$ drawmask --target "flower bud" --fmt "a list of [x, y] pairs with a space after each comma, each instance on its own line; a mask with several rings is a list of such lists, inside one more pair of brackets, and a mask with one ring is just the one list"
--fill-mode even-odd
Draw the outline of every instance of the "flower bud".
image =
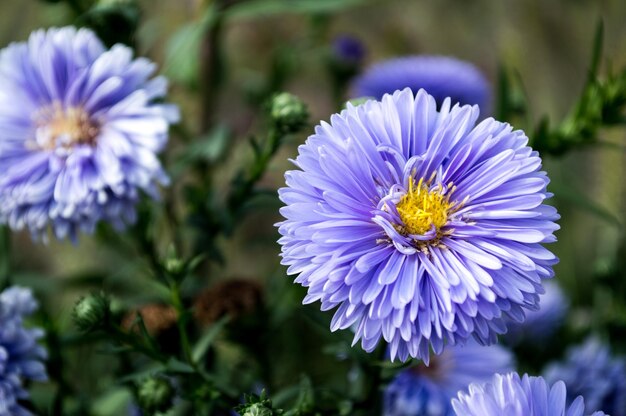
[[138, 389], [138, 402], [141, 408], [148, 414], [154, 414], [158, 412], [165, 412], [171, 408], [175, 392], [169, 381], [161, 377], [154, 376], [147, 379], [142, 382]]
[[110, 301], [104, 293], [94, 293], [87, 296], [80, 298], [74, 307], [73, 312], [73, 319], [76, 326], [83, 332], [91, 332], [103, 328], [108, 324], [110, 316]]
[[301, 129], [307, 122], [309, 114], [306, 106], [299, 98], [292, 94], [284, 92], [274, 96], [271, 103], [270, 112], [272, 120], [280, 131], [284, 133], [294, 133]]

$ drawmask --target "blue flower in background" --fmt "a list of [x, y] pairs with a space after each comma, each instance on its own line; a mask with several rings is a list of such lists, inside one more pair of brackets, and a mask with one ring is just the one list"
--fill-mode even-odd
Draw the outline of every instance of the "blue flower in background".
[[0, 293], [0, 416], [14, 416], [31, 415], [28, 411], [18, 404], [18, 400], [25, 399], [29, 397], [22, 384], [24, 380], [46, 381], [47, 377], [43, 361], [47, 357], [44, 348], [37, 343], [44, 333], [39, 329], [26, 329], [23, 325], [23, 319], [34, 312], [38, 306], [30, 290], [18, 287], [11, 287]]
[[570, 349], [567, 354], [566, 358], [563, 362], [551, 364], [544, 373], [546, 380], [551, 381], [559, 379], [564, 381], [567, 388], [568, 403], [572, 401], [579, 395], [584, 396], [589, 410], [602, 410], [613, 416], [626, 416], [626, 359], [612, 356], [609, 347], [596, 338], [589, 338], [583, 344]]
[[337, 36], [333, 41], [332, 46], [333, 57], [336, 61], [344, 64], [357, 66], [361, 64], [365, 56], [366, 52], [364, 44], [357, 38], [346, 34]]
[[442, 104], [445, 98], [450, 97], [453, 103], [478, 105], [484, 115], [489, 113], [491, 91], [489, 83], [480, 71], [473, 64], [450, 57], [422, 55], [396, 58], [380, 62], [373, 65], [354, 81], [352, 92], [352, 97], [371, 97], [381, 99], [386, 94], [409, 87], [415, 94], [422, 88], [435, 98], [438, 105]]
[[119, 230], [135, 219], [135, 206], [142, 191], [156, 198], [158, 194], [157, 184], [166, 184], [168, 179], [156, 155], [166, 144], [169, 123], [178, 119], [176, 107], [154, 102], [166, 94], [166, 81], [163, 77], [150, 78], [157, 67], [145, 58], [133, 59], [130, 48], [118, 44], [108, 51], [91, 30], [68, 28], [34, 31], [27, 42], [11, 44], [0, 53], [0, 169], [3, 174], [0, 180], [0, 222], [7, 223], [14, 229], [28, 228], [35, 238], [45, 238], [47, 227], [51, 226], [57, 238], [75, 237], [78, 231], [91, 232], [99, 221], [107, 221]]
[[490, 381], [495, 373], [505, 373], [513, 370], [513, 358], [511, 353], [504, 348], [497, 345], [489, 346], [482, 346], [474, 342], [469, 342], [463, 346], [453, 346], [445, 349], [441, 355], [432, 359], [429, 368], [421, 364], [403, 371], [396, 376], [386, 389], [384, 400], [384, 416], [443, 416], [454, 415], [451, 402], [458, 392], [474, 382], [479, 383]]
[[548, 180], [537, 153], [527, 146], [527, 136], [508, 125], [489, 118], [477, 125], [478, 107], [452, 106], [446, 99], [438, 112], [435, 99], [422, 90], [415, 96], [410, 89], [384, 96], [382, 102], [370, 101], [331, 117], [331, 125], [323, 121], [300, 149], [295, 164], [299, 169], [285, 173], [287, 186], [279, 190], [280, 199], [287, 205], [280, 210], [286, 220], [278, 224], [283, 260], [290, 274], [300, 274], [294, 281], [309, 288], [303, 303], [321, 301], [323, 311], [337, 308], [330, 330], [353, 328], [365, 351], [373, 351], [382, 337], [390, 346], [390, 359], [418, 357], [428, 363], [430, 348], [439, 355], [446, 344], [462, 343], [473, 336], [483, 344], [495, 343], [498, 334], [506, 331], [505, 316], [522, 322], [525, 308], [536, 310], [543, 279], [552, 277], [556, 257], [540, 244], [555, 241], [557, 211], [544, 203]]
[[548, 339], [559, 327], [563, 325], [570, 303], [557, 282], [549, 281], [544, 284], [545, 293], [540, 296], [539, 305], [539, 309], [534, 311], [530, 311], [526, 313], [526, 318], [523, 322], [519, 323], [512, 321], [508, 324], [508, 332], [502, 337], [510, 344], [516, 344], [524, 340], [527, 340], [538, 348], [546, 345], [540, 341]]
[[[569, 407], [566, 402], [566, 387], [562, 381], [558, 381], [553, 384], [548, 384], [542, 377], [529, 377], [526, 373], [522, 378], [516, 373], [511, 373], [504, 375], [496, 374], [490, 382], [482, 385], [476, 384], [470, 385], [469, 392], [459, 392], [458, 399], [453, 399], [452, 404], [457, 416], [583, 416], [585, 412], [585, 399], [580, 395]], [[591, 416], [604, 416], [603, 412], [596, 412]]]

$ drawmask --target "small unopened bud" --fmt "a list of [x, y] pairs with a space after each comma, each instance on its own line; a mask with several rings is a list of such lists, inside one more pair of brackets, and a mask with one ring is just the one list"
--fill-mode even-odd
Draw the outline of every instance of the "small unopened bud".
[[250, 405], [242, 414], [241, 412], [241, 416], [274, 416], [274, 412], [269, 408], [260, 403]]
[[175, 392], [169, 381], [161, 377], [154, 376], [144, 380], [139, 387], [138, 392], [138, 402], [141, 408], [148, 414], [154, 414], [158, 412], [165, 412], [171, 408]]
[[73, 319], [76, 326], [83, 332], [91, 332], [103, 328], [109, 323], [110, 313], [110, 301], [106, 295], [102, 293], [93, 293], [80, 299], [73, 308]]
[[296, 132], [306, 125], [309, 116], [307, 107], [296, 95], [284, 92], [273, 97], [270, 109], [270, 113], [272, 120], [281, 132], [288, 133], [292, 133]]

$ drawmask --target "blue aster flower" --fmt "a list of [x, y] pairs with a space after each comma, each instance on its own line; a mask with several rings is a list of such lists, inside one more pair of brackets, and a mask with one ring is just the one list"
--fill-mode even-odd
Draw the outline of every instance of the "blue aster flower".
[[34, 312], [38, 305], [29, 289], [18, 287], [11, 287], [0, 293], [0, 416], [16, 416], [31, 415], [28, 411], [21, 406], [18, 401], [29, 398], [27, 391], [23, 389], [23, 380], [45, 381], [47, 377], [43, 361], [46, 357], [46, 353], [43, 347], [38, 344], [38, 340], [43, 336], [43, 331], [39, 329], [28, 329], [24, 327], [23, 319]]
[[372, 97], [380, 100], [387, 93], [391, 94], [397, 90], [401, 90], [408, 87], [416, 94], [422, 88], [435, 98], [436, 102], [441, 105], [446, 97], [450, 97], [453, 103], [476, 105], [480, 107], [483, 114], [487, 114], [489, 110], [491, 93], [490, 85], [481, 72], [473, 64], [450, 57], [421, 55], [403, 57], [391, 59], [374, 64], [355, 80], [352, 89], [352, 97]]
[[[566, 402], [566, 387], [562, 381], [558, 381], [553, 384], [549, 384], [541, 377], [529, 377], [526, 373], [522, 378], [516, 373], [510, 373], [505, 375], [496, 374], [490, 383], [482, 384], [471, 384], [468, 392], [459, 392], [458, 399], [453, 399], [452, 406], [458, 416], [561, 416], [583, 416], [585, 409], [585, 399], [580, 395], [569, 407]], [[592, 413], [592, 416], [606, 416], [602, 411]]]
[[538, 310], [530, 311], [526, 314], [526, 318], [523, 322], [519, 323], [513, 321], [508, 324], [508, 332], [504, 335], [504, 339], [510, 344], [516, 344], [523, 340], [527, 340], [539, 347], [545, 345], [539, 341], [549, 339], [559, 327], [563, 325], [570, 303], [557, 282], [549, 281], [544, 284], [545, 293], [540, 297]]
[[456, 395], [458, 391], [464, 389], [471, 383], [480, 383], [490, 381], [495, 373], [505, 373], [513, 370], [513, 358], [511, 353], [506, 349], [497, 345], [489, 346], [482, 346], [474, 342], [469, 342], [465, 345], [446, 348], [440, 356], [434, 357], [428, 367], [422, 363], [403, 371], [396, 376], [386, 389], [384, 400], [384, 416], [454, 416], [451, 401]]
[[75, 237], [78, 231], [92, 232], [98, 222], [105, 221], [120, 229], [135, 219], [135, 205], [142, 192], [156, 198], [158, 194], [157, 184], [167, 184], [168, 179], [156, 156], [166, 144], [169, 124], [178, 118], [176, 107], [155, 102], [166, 93], [166, 80], [161, 77], [151, 78], [157, 67], [145, 58], [134, 59], [130, 48], [118, 44], [108, 51], [91, 30], [67, 28], [34, 31], [27, 42], [11, 44], [0, 53], [0, 169], [3, 173], [0, 183], [0, 222], [7, 223], [14, 229], [28, 228], [35, 238], [44, 237], [49, 226], [58, 238]]
[[544, 373], [546, 380], [551, 381], [559, 379], [564, 381], [567, 388], [567, 393], [568, 402], [572, 402], [578, 395], [584, 396], [589, 410], [602, 410], [614, 416], [626, 416], [626, 358], [612, 356], [609, 347], [596, 338], [589, 338], [583, 344], [570, 349], [564, 362], [550, 364]]
[[537, 153], [527, 146], [527, 136], [508, 125], [489, 118], [477, 125], [478, 107], [451, 105], [447, 98], [438, 112], [435, 99], [422, 90], [415, 97], [409, 88], [356, 107], [350, 105], [340, 114], [331, 116], [331, 124], [322, 122], [299, 150], [295, 165], [300, 169], [286, 172], [286, 187], [279, 190], [279, 196], [286, 205], [280, 211], [286, 220], [278, 224], [282, 249], [282, 263], [289, 266], [287, 273], [300, 275], [294, 281], [308, 288], [304, 303], [320, 301], [323, 310], [337, 309], [331, 322], [331, 331], [354, 327], [355, 339], [367, 351], [374, 350], [382, 337], [390, 346], [390, 358], [418, 357], [428, 362], [430, 348], [439, 355], [446, 344], [462, 343], [473, 336], [482, 344], [492, 344], [505, 329], [505, 316], [522, 322], [525, 309], [536, 309], [543, 279], [552, 277], [556, 257], [541, 244], [555, 241], [557, 211], [544, 203], [548, 180]]

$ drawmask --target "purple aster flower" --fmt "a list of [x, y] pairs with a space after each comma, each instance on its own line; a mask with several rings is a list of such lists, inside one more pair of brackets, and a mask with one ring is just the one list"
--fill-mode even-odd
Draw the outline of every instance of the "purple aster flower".
[[477, 125], [478, 107], [451, 105], [447, 98], [438, 112], [435, 99], [422, 90], [415, 97], [410, 89], [384, 96], [382, 102], [370, 101], [332, 116], [330, 125], [323, 121], [300, 149], [295, 164], [299, 169], [285, 173], [287, 186], [278, 192], [285, 205], [280, 212], [287, 219], [279, 224], [283, 260], [289, 274], [299, 274], [295, 281], [309, 289], [303, 303], [321, 301], [322, 310], [336, 309], [330, 330], [355, 327], [355, 343], [360, 340], [365, 351], [373, 351], [382, 337], [390, 346], [390, 358], [418, 357], [428, 362], [430, 348], [440, 355], [445, 344], [462, 343], [472, 336], [485, 345], [496, 342], [497, 334], [505, 332], [505, 316], [522, 322], [525, 308], [536, 309], [543, 278], [552, 277], [556, 257], [541, 244], [555, 241], [557, 211], [544, 203], [548, 180], [537, 153], [527, 146], [527, 136], [508, 125], [489, 118]]
[[602, 410], [614, 416], [626, 416], [626, 359], [612, 356], [609, 347], [596, 338], [589, 338], [584, 343], [569, 350], [564, 362], [551, 364], [544, 373], [546, 380], [551, 381], [560, 379], [564, 381], [568, 391], [567, 398], [570, 403], [579, 395], [583, 396], [590, 410]]
[[48, 226], [52, 228], [57, 238], [74, 237], [78, 231], [91, 232], [99, 221], [105, 221], [120, 229], [135, 219], [135, 205], [142, 191], [153, 197], [158, 197], [157, 184], [166, 184], [168, 179], [156, 155], [166, 144], [169, 124], [177, 119], [177, 109], [173, 106], [154, 103], [166, 93], [166, 81], [163, 77], [150, 78], [157, 67], [145, 58], [133, 59], [130, 48], [118, 44], [108, 51], [91, 30], [67, 28], [34, 31], [27, 42], [11, 44], [0, 53], [0, 169], [3, 173], [0, 183], [0, 222], [7, 223], [14, 229], [28, 228], [35, 238], [45, 237]]
[[22, 384], [24, 380], [46, 381], [47, 377], [45, 368], [42, 362], [46, 357], [46, 353], [42, 346], [38, 345], [38, 341], [43, 335], [43, 331], [39, 329], [26, 329], [23, 324], [23, 319], [34, 312], [38, 306], [30, 290], [18, 287], [11, 287], [0, 293], [0, 416], [16, 416], [31, 415], [28, 411], [19, 405], [18, 401], [29, 397]]
[[402, 90], [408, 87], [416, 94], [422, 88], [435, 98], [438, 105], [442, 104], [445, 98], [450, 97], [453, 103], [476, 105], [480, 107], [483, 114], [489, 113], [491, 89], [488, 82], [479, 70], [473, 64], [450, 57], [421, 55], [423, 56], [410, 56], [391, 59], [374, 64], [355, 80], [352, 89], [352, 96], [357, 97], [372, 97], [380, 100], [387, 93], [391, 94], [397, 90]]
[[508, 332], [504, 335], [504, 339], [510, 344], [516, 344], [523, 340], [528, 340], [537, 346], [543, 346], [544, 344], [538, 341], [545, 340], [551, 336], [563, 323], [569, 307], [569, 302], [559, 285], [555, 282], [549, 281], [544, 284], [545, 293], [540, 297], [538, 310], [530, 311], [526, 314], [526, 318], [523, 322], [519, 323], [512, 321], [508, 323]]
[[450, 416], [454, 415], [451, 402], [458, 392], [474, 382], [480, 383], [490, 381], [495, 373], [505, 373], [513, 370], [513, 358], [511, 353], [504, 348], [497, 345], [489, 346], [482, 346], [474, 342], [469, 342], [465, 345], [446, 348], [440, 356], [434, 357], [428, 367], [421, 363], [398, 374], [385, 390], [384, 416]]
[[[457, 415], [462, 416], [565, 416], [583, 416], [585, 409], [585, 403], [583, 397], [579, 396], [569, 407], [566, 403], [566, 387], [562, 381], [558, 381], [551, 385], [547, 383], [542, 377], [529, 377], [526, 373], [522, 378], [516, 373], [511, 373], [504, 375], [496, 374], [490, 383], [482, 384], [471, 384], [468, 392], [459, 392], [458, 399], [453, 399], [452, 405]], [[602, 412], [595, 412], [592, 416], [607, 416]]]

